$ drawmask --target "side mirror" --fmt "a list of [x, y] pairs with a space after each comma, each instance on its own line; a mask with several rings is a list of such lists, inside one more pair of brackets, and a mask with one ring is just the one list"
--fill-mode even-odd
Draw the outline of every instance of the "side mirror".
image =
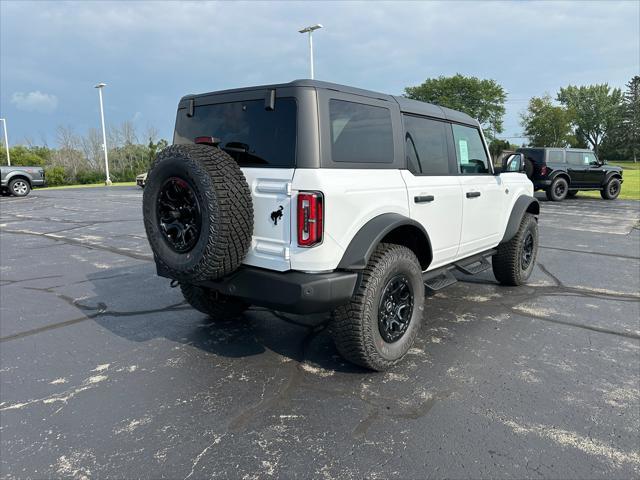
[[508, 155], [503, 161], [502, 170], [503, 173], [513, 172], [520, 173], [526, 173], [526, 165], [524, 155], [520, 153]]

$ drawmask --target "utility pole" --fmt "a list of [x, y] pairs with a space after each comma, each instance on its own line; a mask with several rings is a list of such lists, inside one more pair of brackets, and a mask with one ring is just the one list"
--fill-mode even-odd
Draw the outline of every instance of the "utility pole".
[[103, 99], [102, 92], [103, 88], [107, 85], [104, 83], [100, 83], [94, 86], [99, 90], [99, 96], [100, 110], [103, 142], [105, 165], [106, 179], [105, 184], [109, 187], [112, 183], [109, 172], [108, 156], [108, 152], [106, 138], [106, 134], [104, 118]]
[[299, 30], [299, 33], [308, 33], [309, 52], [310, 60], [310, 78], [314, 80], [314, 64], [313, 47], [312, 32], [323, 27], [321, 24], [317, 24], [310, 26], [306, 27]]
[[9, 166], [11, 165], [10, 160], [10, 154], [8, 141], [8, 137], [6, 119], [2, 118], [0, 118], [0, 120], [3, 124], [4, 136], [4, 142], [6, 150], [7, 160], [7, 165]]

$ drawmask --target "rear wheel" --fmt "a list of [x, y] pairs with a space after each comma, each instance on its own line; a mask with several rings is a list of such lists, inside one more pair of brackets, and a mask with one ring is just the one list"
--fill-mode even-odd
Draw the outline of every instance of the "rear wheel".
[[621, 190], [621, 184], [619, 179], [614, 177], [609, 180], [601, 191], [601, 196], [603, 199], [610, 200], [616, 199], [619, 195]]
[[28, 181], [21, 178], [12, 180], [9, 184], [9, 190], [11, 194], [18, 197], [22, 197], [27, 195], [30, 193], [31, 189], [30, 185]]
[[538, 225], [535, 217], [529, 213], [525, 213], [523, 217], [518, 231], [514, 237], [507, 242], [500, 244], [497, 248], [497, 252], [492, 259], [492, 264], [494, 275], [499, 282], [504, 285], [517, 286], [523, 284], [530, 276], [534, 268], [537, 256], [538, 244]]
[[567, 180], [563, 177], [558, 177], [554, 179], [550, 187], [546, 191], [546, 195], [548, 200], [553, 201], [560, 201], [564, 200], [567, 195], [568, 191], [568, 184]]
[[333, 337], [338, 350], [344, 358], [356, 364], [378, 371], [383, 371], [400, 362], [413, 343], [421, 327], [424, 299], [424, 287], [420, 263], [414, 253], [406, 247], [392, 244], [380, 244], [371, 257], [363, 273], [361, 282], [349, 303], [336, 309], [332, 315]]
[[242, 315], [243, 312], [249, 308], [249, 304], [237, 298], [224, 295], [210, 289], [190, 284], [180, 284], [181, 290], [186, 301], [195, 309], [210, 316], [213, 320], [223, 320], [234, 319]]
[[567, 198], [575, 198], [579, 191], [577, 190], [571, 190], [567, 192]]

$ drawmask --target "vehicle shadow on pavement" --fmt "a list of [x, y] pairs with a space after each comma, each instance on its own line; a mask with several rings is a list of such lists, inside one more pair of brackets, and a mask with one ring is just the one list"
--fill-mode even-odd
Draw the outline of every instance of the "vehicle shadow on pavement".
[[184, 300], [179, 288], [171, 288], [169, 280], [156, 276], [155, 267], [149, 263], [119, 268], [87, 275], [95, 294], [74, 304], [99, 325], [118, 336], [134, 342], [146, 342], [160, 338], [187, 345], [218, 356], [230, 358], [268, 356], [269, 352], [302, 363], [306, 361], [327, 370], [358, 373], [368, 372], [341, 359], [329, 336], [330, 320], [329, 315], [291, 315], [259, 307], [252, 307], [240, 317], [235, 319], [213, 321], [204, 314], [190, 307]]

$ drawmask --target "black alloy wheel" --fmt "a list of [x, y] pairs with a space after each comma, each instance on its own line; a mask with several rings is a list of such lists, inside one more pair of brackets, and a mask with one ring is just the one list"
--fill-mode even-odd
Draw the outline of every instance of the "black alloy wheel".
[[378, 327], [382, 338], [388, 343], [393, 343], [399, 340], [406, 332], [412, 317], [414, 301], [414, 293], [409, 279], [403, 275], [395, 275], [387, 284], [380, 299], [378, 310]]
[[160, 224], [160, 229], [166, 242], [172, 250], [178, 253], [185, 253], [190, 251], [197, 243], [201, 232], [202, 220], [201, 208], [192, 186], [182, 178], [176, 177], [170, 177], [161, 186], [156, 205], [158, 220]]
[[534, 240], [532, 232], [528, 231], [524, 240], [522, 249], [521, 260], [521, 267], [523, 271], [528, 269], [531, 264], [532, 260], [534, 256]]

